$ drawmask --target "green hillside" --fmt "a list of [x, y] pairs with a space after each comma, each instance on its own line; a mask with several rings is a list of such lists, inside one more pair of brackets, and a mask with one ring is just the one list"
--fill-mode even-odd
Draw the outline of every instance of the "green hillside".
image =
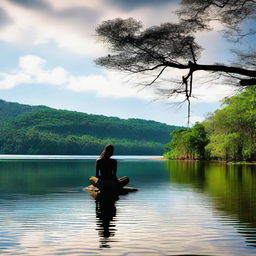
[[48, 107], [44, 106], [32, 106], [23, 104], [8, 102], [5, 101], [0, 99], [0, 122], [5, 121], [13, 119], [17, 116], [21, 114], [26, 112], [30, 112], [36, 110], [45, 109], [49, 109]]
[[122, 119], [115, 117], [108, 117], [101, 115], [96, 115], [64, 110], [58, 110], [43, 106], [31, 106], [7, 102], [0, 100], [0, 120], [1, 124], [0, 131], [0, 154], [99, 154], [106, 143], [113, 143], [116, 148], [116, 154], [137, 154], [158, 155], [163, 153], [165, 145], [170, 139], [170, 132], [181, 127], [171, 126], [158, 122], [139, 119]]

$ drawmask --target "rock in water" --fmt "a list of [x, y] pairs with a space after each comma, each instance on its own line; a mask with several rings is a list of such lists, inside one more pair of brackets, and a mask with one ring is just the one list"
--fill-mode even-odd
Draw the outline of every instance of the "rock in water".
[[[138, 191], [138, 189], [137, 188], [125, 186], [126, 187], [120, 188], [121, 189], [117, 192], [120, 194], [126, 194], [126, 193]], [[98, 188], [92, 185], [86, 187], [82, 190], [84, 190], [89, 192], [98, 193], [101, 191]]]

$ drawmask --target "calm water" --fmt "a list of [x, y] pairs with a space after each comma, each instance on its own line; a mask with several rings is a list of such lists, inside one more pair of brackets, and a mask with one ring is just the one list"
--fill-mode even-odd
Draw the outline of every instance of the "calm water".
[[235, 166], [216, 163], [204, 163], [169, 161], [142, 159], [119, 159], [119, 176], [128, 175], [131, 179], [130, 185], [139, 188], [138, 192], [120, 196], [118, 200], [96, 200], [87, 192], [82, 190], [88, 183], [88, 178], [94, 174], [95, 159], [62, 159], [3, 160], [0, 161], [0, 255], [128, 255], [181, 255], [188, 254], [211, 255], [256, 255], [256, 166]]

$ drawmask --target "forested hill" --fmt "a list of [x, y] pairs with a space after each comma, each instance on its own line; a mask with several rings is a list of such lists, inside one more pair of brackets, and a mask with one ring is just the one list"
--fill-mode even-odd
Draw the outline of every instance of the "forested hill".
[[171, 126], [158, 122], [139, 119], [122, 119], [115, 117], [108, 117], [101, 115], [95, 115], [72, 111], [62, 110], [58, 110], [43, 106], [32, 106], [7, 102], [0, 100], [0, 120], [1, 124], [0, 131], [0, 153], [5, 154], [99, 154], [106, 143], [113, 143], [116, 147], [116, 154], [141, 154], [156, 155], [164, 153], [165, 145], [170, 140], [170, 132], [181, 127]]
[[23, 104], [8, 102], [5, 101], [0, 99], [0, 121], [4, 121], [14, 119], [14, 118], [22, 113], [29, 112], [36, 110], [45, 109], [49, 109], [48, 107], [44, 106], [32, 106]]

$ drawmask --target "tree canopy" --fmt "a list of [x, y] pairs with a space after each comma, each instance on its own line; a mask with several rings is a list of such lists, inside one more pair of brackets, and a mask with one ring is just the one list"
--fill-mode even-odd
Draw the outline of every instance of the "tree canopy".
[[168, 141], [170, 132], [181, 127], [173, 126], [153, 121], [138, 119], [122, 119], [115, 117], [108, 117], [101, 115], [96, 115], [64, 110], [58, 110], [43, 106], [32, 106], [15, 103], [0, 101], [0, 153], [9, 154], [66, 154], [70, 155], [79, 154], [93, 154], [98, 155], [105, 144], [114, 143], [116, 150], [116, 154], [136, 154], [161, 155], [164, 150], [164, 146]]
[[209, 143], [208, 139], [206, 135], [205, 127], [201, 124], [199, 123], [195, 123], [197, 124], [193, 127], [188, 129], [183, 129], [177, 130], [172, 132], [172, 138], [171, 142], [167, 144], [167, 148], [166, 146], [167, 152], [163, 155], [167, 158], [176, 159], [188, 159], [193, 160], [197, 159], [204, 160], [207, 156], [206, 157], [205, 146]]
[[204, 123], [209, 137], [209, 143], [206, 147], [206, 150], [210, 151], [212, 156], [222, 159], [229, 160], [256, 160], [256, 87], [253, 87], [246, 90], [240, 94], [224, 100], [223, 103], [223, 109], [215, 111]]
[[179, 23], [166, 23], [144, 29], [142, 23], [132, 18], [124, 19], [118, 18], [111, 20], [103, 21], [96, 29], [97, 34], [101, 40], [107, 44], [109, 48], [109, 55], [97, 58], [96, 63], [104, 67], [132, 74], [150, 75], [151, 79], [146, 85], [152, 85], [169, 69], [178, 69], [187, 71], [186, 75], [182, 76], [179, 81], [173, 79], [170, 81], [172, 85], [167, 89], [158, 90], [162, 93], [167, 93], [168, 97], [178, 94], [183, 94], [188, 102], [192, 96], [193, 82], [193, 73], [200, 71], [205, 71], [217, 74], [226, 77], [238, 86], [243, 87], [256, 85], [256, 52], [255, 48], [249, 50], [240, 46], [233, 51], [237, 56], [236, 61], [227, 64], [215, 63], [199, 64], [200, 54], [203, 49], [196, 41], [196, 33], [203, 30], [209, 30], [211, 27], [211, 22], [216, 20], [222, 23], [226, 28], [225, 35], [234, 42], [241, 43], [245, 42], [247, 37], [252, 42], [256, 34], [255, 26], [256, 12], [256, 1], [250, 0], [206, 0], [202, 1], [198, 0], [182, 0], [180, 9], [176, 12], [179, 18]]
[[256, 161], [256, 87], [249, 87], [243, 92], [230, 98], [226, 98], [223, 102], [223, 108], [216, 111], [212, 114], [202, 123], [197, 123], [193, 128], [177, 130], [172, 132], [173, 137], [171, 141], [167, 146], [167, 151], [165, 155], [167, 158], [190, 159], [203, 159], [207, 158], [224, 160], [229, 161]]

